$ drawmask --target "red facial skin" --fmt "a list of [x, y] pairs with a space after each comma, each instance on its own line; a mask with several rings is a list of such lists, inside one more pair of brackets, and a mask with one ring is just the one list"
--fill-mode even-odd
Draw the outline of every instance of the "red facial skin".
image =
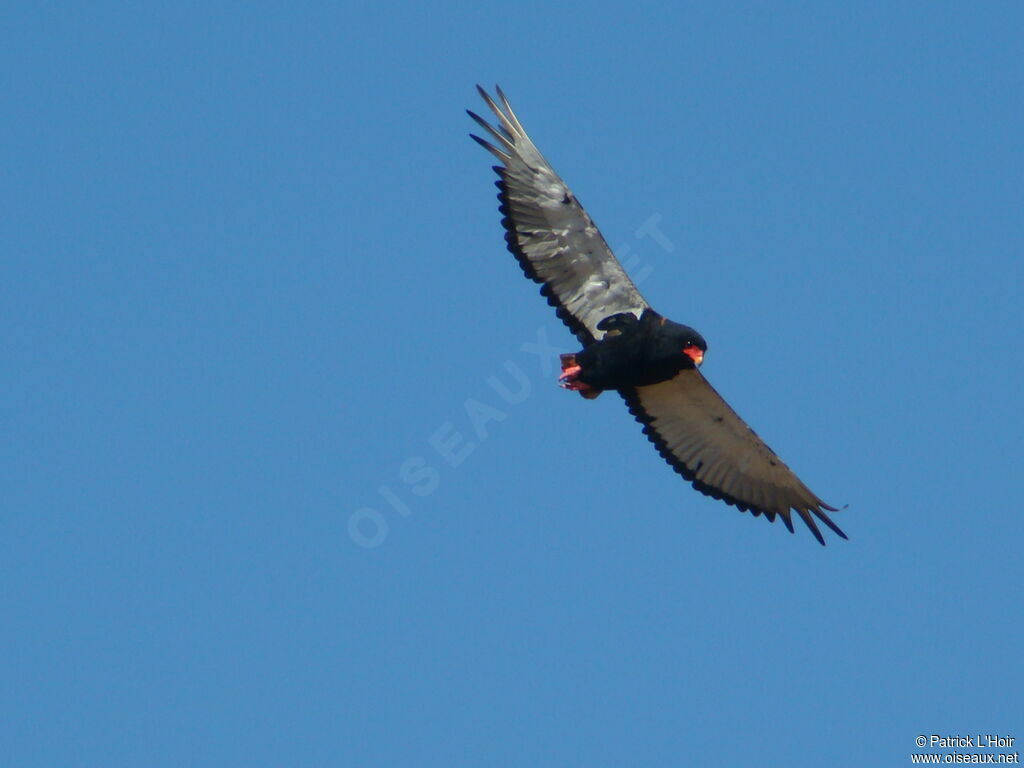
[[681, 351], [686, 355], [691, 358], [696, 366], [702, 365], [703, 357], [703, 353], [696, 345], [689, 345]]

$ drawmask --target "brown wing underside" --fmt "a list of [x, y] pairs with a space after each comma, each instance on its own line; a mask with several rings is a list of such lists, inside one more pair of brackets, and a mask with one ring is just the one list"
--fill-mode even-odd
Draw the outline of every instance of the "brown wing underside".
[[814, 494], [729, 406], [697, 369], [687, 369], [668, 381], [621, 392], [630, 411], [644, 427], [644, 432], [672, 467], [702, 493], [757, 515], [763, 514], [772, 522], [778, 515], [792, 533], [791, 511], [796, 511], [820, 543], [825, 543], [815, 521], [815, 517], [843, 538], [847, 537], [829, 518], [825, 511], [837, 511]]

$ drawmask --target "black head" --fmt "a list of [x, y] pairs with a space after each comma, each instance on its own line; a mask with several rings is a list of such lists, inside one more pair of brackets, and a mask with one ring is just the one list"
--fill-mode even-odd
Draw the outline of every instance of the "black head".
[[700, 365], [703, 361], [704, 354], [707, 350], [706, 342], [699, 332], [692, 328], [669, 320], [664, 320], [656, 336], [655, 349], [655, 357], [663, 359], [670, 358], [678, 360], [682, 357], [683, 368], [692, 368]]

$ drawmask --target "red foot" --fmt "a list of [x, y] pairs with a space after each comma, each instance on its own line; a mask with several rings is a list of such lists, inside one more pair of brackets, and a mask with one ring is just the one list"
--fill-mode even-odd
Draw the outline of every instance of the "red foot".
[[559, 380], [565, 386], [569, 383], [577, 382], [576, 380], [582, 371], [581, 367], [578, 364], [563, 368], [563, 373], [559, 376]]
[[575, 355], [569, 354], [565, 354], [561, 356], [562, 373], [559, 377], [559, 383], [562, 388], [573, 391], [577, 391], [584, 397], [588, 399], [596, 398], [600, 394], [601, 390], [595, 388], [578, 379], [583, 369], [576, 363]]

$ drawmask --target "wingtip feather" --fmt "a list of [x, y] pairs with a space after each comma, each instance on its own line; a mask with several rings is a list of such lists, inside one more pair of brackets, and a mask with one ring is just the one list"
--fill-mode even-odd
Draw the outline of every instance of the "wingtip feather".
[[[812, 511], [816, 517], [837, 535], [846, 540], [848, 540], [848, 536], [837, 526], [825, 512], [820, 509], [812, 508]], [[838, 511], [822, 503], [821, 506], [830, 511]]]
[[503, 162], [507, 162], [510, 160], [510, 156], [504, 153], [496, 147], [484, 139], [474, 134], [469, 134], [470, 138], [471, 138]]
[[796, 511], [817, 540], [822, 546], [826, 546], [825, 541], [808, 508], [800, 507], [796, 507]]

